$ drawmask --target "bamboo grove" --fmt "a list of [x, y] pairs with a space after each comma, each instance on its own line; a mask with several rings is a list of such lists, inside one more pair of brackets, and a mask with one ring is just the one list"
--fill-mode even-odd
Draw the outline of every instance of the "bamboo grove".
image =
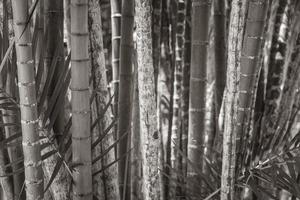
[[296, 0], [0, 0], [0, 200], [210, 200], [295, 200], [300, 198], [300, 1]]

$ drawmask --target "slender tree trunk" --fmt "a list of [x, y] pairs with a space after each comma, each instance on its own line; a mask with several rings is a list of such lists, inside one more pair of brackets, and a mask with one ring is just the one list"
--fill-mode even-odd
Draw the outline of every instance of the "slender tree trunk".
[[[133, 61], [133, 52], [134, 48], [133, 43], [133, 37], [134, 15], [134, 0], [127, 0], [123, 1], [122, 8], [122, 18], [121, 33], [122, 37], [121, 42], [121, 56], [120, 75], [119, 98], [119, 105], [118, 132], [118, 138], [120, 138], [123, 134], [131, 132], [131, 123], [132, 95]], [[127, 176], [128, 177], [129, 171], [126, 171], [126, 161], [128, 161], [127, 156], [119, 161], [119, 172], [120, 192], [124, 200], [124, 193], [126, 197], [125, 200], [130, 199], [130, 186], [129, 182], [125, 182]], [[128, 151], [128, 136], [126, 136], [120, 140], [118, 151], [118, 158]]]
[[[111, 115], [112, 117], [112, 113], [109, 108], [105, 113], [104, 112], [106, 106], [109, 101], [109, 94], [107, 88], [107, 80], [105, 66], [105, 61], [103, 47], [103, 41], [101, 15], [100, 5], [98, 0], [89, 0], [89, 23], [90, 51], [91, 60], [93, 79], [93, 88], [98, 91], [95, 97], [96, 104], [97, 110], [97, 114], [102, 113], [104, 114], [103, 117], [99, 124], [99, 132], [93, 132], [93, 141], [97, 139], [103, 135], [104, 130], [110, 126], [112, 122]], [[98, 198], [102, 196], [101, 191], [101, 186], [100, 182], [103, 181], [104, 191], [104, 195], [106, 199], [111, 200], [119, 200], [120, 196], [118, 182], [117, 164], [114, 164], [104, 171], [102, 180], [97, 176], [93, 178], [94, 182], [98, 182], [98, 187], [94, 188], [96, 194], [94, 195]], [[96, 146], [93, 150], [93, 158], [100, 155], [102, 151], [104, 151], [110, 147], [114, 142], [114, 136], [111, 130], [106, 137], [102, 140], [102, 144]], [[102, 164], [98, 162], [94, 164], [93, 169], [99, 170], [115, 161], [116, 160], [115, 151], [110, 150], [102, 159]]]
[[[58, 81], [59, 74], [62, 73], [63, 68], [64, 64], [64, 57], [63, 34], [64, 36], [63, 27], [64, 22], [63, 11], [63, 0], [44, 0], [44, 15], [45, 13], [44, 20], [44, 30], [47, 38], [46, 47], [44, 58], [45, 67], [47, 71], [49, 71], [53, 60], [55, 55], [55, 51], [58, 50], [58, 56], [52, 81], [50, 90], [48, 96], [51, 97], [56, 84]], [[61, 110], [54, 124], [53, 130], [57, 139], [58, 143], [61, 143], [60, 139], [64, 128], [64, 109]], [[65, 102], [60, 102], [63, 103]]]
[[89, 90], [89, 72], [88, 36], [88, 0], [71, 0], [71, 67], [72, 71], [71, 73], [72, 79], [71, 83], [72, 99], [72, 161], [75, 165], [73, 175], [73, 200], [92, 200], [93, 195], [92, 190], [92, 170], [91, 166], [92, 162], [91, 153], [90, 117]]
[[214, 36], [215, 64], [215, 81], [216, 81], [215, 85], [216, 89], [216, 115], [218, 119], [223, 98], [223, 94], [225, 86], [226, 80], [226, 20], [225, 5], [225, 1], [223, 0], [214, 0], [214, 17], [213, 15], [214, 21]]
[[[205, 99], [207, 76], [206, 77], [207, 59], [207, 51], [209, 42], [209, 38], [208, 34], [209, 30], [209, 21], [211, 1], [207, 0], [198, 1], [192, 0], [192, 17], [191, 56], [190, 92], [189, 110], [188, 151], [188, 158], [198, 170], [202, 168], [203, 160], [204, 129], [205, 125]], [[191, 193], [193, 199], [199, 198], [199, 182], [197, 174], [195, 170], [192, 166], [188, 165], [187, 172], [187, 186]]]
[[239, 79], [238, 74], [240, 70], [240, 61], [242, 45], [244, 22], [245, 10], [247, 2], [239, 0], [233, 0], [231, 6], [231, 10], [229, 30], [228, 41], [228, 54], [227, 65], [226, 96], [224, 104], [225, 113], [225, 119], [223, 139], [223, 151], [222, 166], [221, 189], [221, 200], [235, 200], [235, 187], [236, 151], [236, 137], [237, 139], [236, 130], [237, 116], [238, 112], [237, 108], [238, 102], [237, 104], [238, 95], [236, 91], [238, 90], [238, 81]]
[[24, 157], [25, 176], [26, 194], [27, 199], [37, 199], [35, 200], [43, 199], [43, 176], [39, 138], [39, 135], [37, 129], [38, 122], [37, 115], [37, 106], [34, 76], [34, 65], [31, 44], [31, 34], [28, 26], [26, 27], [28, 16], [28, 4], [27, 0], [21, 1], [12, 0], [14, 22], [15, 26], [14, 27], [16, 42], [16, 46], [18, 66], [18, 82], [20, 97], [21, 123], [22, 127], [22, 133], [23, 137], [22, 142]]
[[141, 145], [142, 149], [143, 167], [143, 184], [144, 200], [155, 200], [160, 199], [160, 174], [159, 170], [160, 164], [160, 135], [158, 132], [156, 108], [156, 101], [155, 88], [154, 73], [152, 52], [151, 9], [151, 1], [147, 0], [139, 0], [135, 2], [136, 4], [136, 13], [138, 13], [136, 18], [137, 30], [137, 43], [138, 77], [140, 112]]

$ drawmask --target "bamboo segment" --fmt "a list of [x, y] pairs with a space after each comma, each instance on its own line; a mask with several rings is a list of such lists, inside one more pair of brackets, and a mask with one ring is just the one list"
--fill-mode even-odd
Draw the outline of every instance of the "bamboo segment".
[[113, 92], [114, 98], [113, 105], [114, 116], [118, 116], [118, 106], [119, 80], [119, 76], [120, 56], [120, 51], [121, 31], [121, 0], [111, 0], [111, 17], [112, 37], [112, 70], [113, 82], [112, 80], [113, 88]]
[[[183, 81], [182, 79], [181, 86], [182, 95], [181, 106], [182, 109], [181, 114], [181, 121], [182, 119], [181, 128], [181, 144], [182, 150], [184, 155], [187, 156], [188, 131], [188, 118], [189, 112], [188, 114], [189, 104], [189, 86], [190, 72], [191, 50], [191, 24], [186, 22], [190, 22], [191, 18], [191, 0], [187, 0], [186, 3], [186, 19], [185, 28], [184, 59], [184, 63], [182, 71]], [[182, 160], [182, 169], [184, 177], [186, 177], [187, 163], [186, 159], [184, 157]]]
[[185, 2], [182, 0], [177, 1], [177, 13], [176, 38], [175, 65], [174, 76], [173, 107], [172, 131], [171, 136], [171, 166], [174, 170], [171, 173], [172, 178], [177, 181], [172, 181], [169, 183], [173, 185], [170, 186], [170, 194], [169, 198], [174, 199], [178, 196], [181, 196], [179, 188], [176, 184], [179, 178], [176, 173], [180, 171], [181, 165], [181, 160], [179, 155], [178, 150], [180, 146], [181, 130], [181, 126], [182, 122], [181, 117], [181, 110], [182, 110], [181, 106], [182, 92], [181, 88], [182, 82], [183, 76], [182, 78], [182, 73], [184, 62], [184, 39], [186, 6]]
[[89, 72], [88, 68], [89, 64], [88, 43], [88, 0], [72, 0], [71, 3], [71, 72], [72, 81], [71, 79], [72, 103], [72, 160], [75, 165], [73, 175], [73, 200], [92, 200], [92, 182], [91, 159], [91, 145], [90, 122], [89, 88]]
[[[205, 112], [205, 97], [207, 78], [206, 73], [207, 69], [207, 51], [208, 43], [209, 21], [211, 2], [210, 0], [192, 0], [192, 20], [191, 53], [191, 61], [190, 84], [190, 94], [189, 109], [188, 152], [188, 158], [198, 169], [202, 168], [203, 155], [204, 151], [203, 146], [204, 142]], [[196, 199], [199, 198], [199, 182], [197, 174], [194, 168], [190, 165], [187, 166], [187, 180], [188, 188], [191, 192], [192, 198]]]
[[24, 0], [24, 1], [13, 0], [12, 2], [14, 22], [14, 27], [16, 42], [16, 47], [18, 71], [18, 76], [19, 80], [18, 84], [20, 96], [21, 124], [23, 137], [22, 142], [24, 157], [25, 176], [26, 194], [27, 199], [32, 199], [39, 200], [43, 199], [43, 177], [39, 138], [37, 126], [38, 121], [37, 114], [37, 106], [35, 86], [35, 77], [34, 66], [31, 43], [31, 35], [29, 26], [26, 28], [28, 16], [28, 1]]
[[263, 0], [259, 1], [255, 0], [249, 0], [248, 10], [244, 39], [241, 58], [240, 78], [239, 87], [239, 100], [237, 120], [237, 141], [238, 155], [238, 159], [237, 163], [241, 164], [241, 157], [240, 152], [244, 149], [246, 133], [246, 129], [250, 122], [252, 100], [255, 93], [255, 87], [257, 84], [258, 79], [256, 78], [259, 71], [260, 58], [260, 54], [262, 50], [262, 43], [264, 31], [265, 20], [268, 6], [267, 2]]

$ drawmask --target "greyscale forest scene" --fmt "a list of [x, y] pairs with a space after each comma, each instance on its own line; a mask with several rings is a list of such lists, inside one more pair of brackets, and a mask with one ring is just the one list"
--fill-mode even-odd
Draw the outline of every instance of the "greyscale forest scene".
[[300, 0], [0, 0], [0, 200], [300, 200]]

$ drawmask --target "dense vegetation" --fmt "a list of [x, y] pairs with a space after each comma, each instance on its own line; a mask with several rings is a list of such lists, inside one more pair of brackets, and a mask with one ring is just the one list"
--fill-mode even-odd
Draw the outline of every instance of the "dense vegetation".
[[1, 200], [68, 200], [196, 200], [200, 199], [243, 200], [267, 199], [290, 200], [300, 199], [300, 92], [300, 1], [296, 0], [0, 0], [0, 170]]

